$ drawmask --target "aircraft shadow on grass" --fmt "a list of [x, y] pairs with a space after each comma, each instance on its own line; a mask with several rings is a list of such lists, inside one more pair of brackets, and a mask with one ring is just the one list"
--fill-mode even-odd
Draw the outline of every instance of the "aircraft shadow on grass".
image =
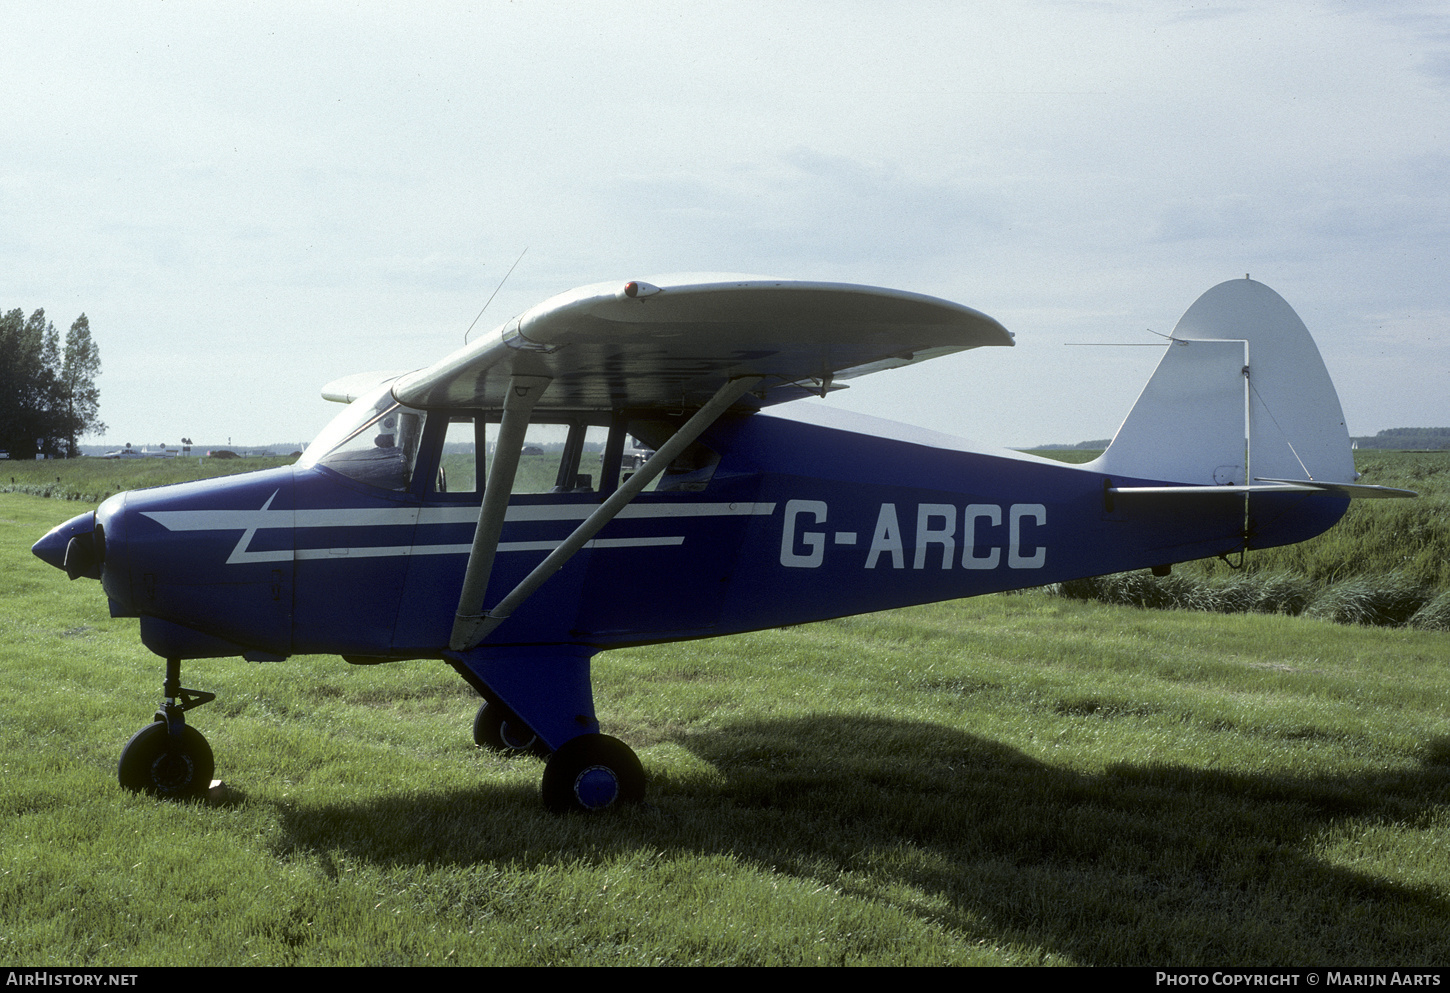
[[[1396, 883], [1324, 862], [1314, 851], [1323, 834], [1345, 826], [1427, 828], [1450, 801], [1450, 737], [1428, 743], [1419, 768], [1338, 776], [1233, 773], [1186, 766], [1120, 763], [1092, 775], [1042, 762], [1008, 746], [932, 724], [843, 715], [741, 723], [682, 737], [677, 743], [713, 767], [716, 776], [673, 774], [647, 805], [618, 823], [543, 817], [525, 785], [386, 797], [361, 805], [287, 810], [284, 849], [392, 864], [508, 864], [530, 866], [607, 860], [636, 852], [722, 854], [917, 913], [955, 936], [1052, 950], [1084, 965], [1184, 964], [1186, 948], [1199, 963], [1284, 964], [1287, 949], [1309, 949], [1315, 963], [1408, 965], [1447, 961], [1450, 942], [1443, 929], [1450, 905], [1435, 889]], [[889, 894], [923, 892], [930, 910]]]

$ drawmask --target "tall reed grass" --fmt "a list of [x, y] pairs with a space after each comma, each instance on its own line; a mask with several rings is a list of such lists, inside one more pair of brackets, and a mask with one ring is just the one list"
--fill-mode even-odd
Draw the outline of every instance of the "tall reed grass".
[[1355, 500], [1340, 522], [1324, 534], [1300, 544], [1249, 552], [1239, 569], [1215, 558], [1183, 564], [1169, 577], [1156, 578], [1146, 572], [1111, 575], [1059, 584], [1055, 591], [1066, 597], [1151, 608], [1306, 615], [1344, 623], [1450, 630], [1450, 452], [1357, 451], [1356, 466], [1364, 483], [1416, 490], [1420, 496], [1412, 500]]

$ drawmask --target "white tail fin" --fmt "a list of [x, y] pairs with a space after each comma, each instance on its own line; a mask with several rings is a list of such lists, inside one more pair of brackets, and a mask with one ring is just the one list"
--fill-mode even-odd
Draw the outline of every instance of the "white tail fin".
[[1205, 292], [1179, 320], [1163, 359], [1106, 451], [1088, 467], [1105, 474], [1201, 485], [1246, 485], [1256, 479], [1288, 479], [1351, 484], [1356, 477], [1350, 444], [1339, 399], [1311, 335], [1294, 310], [1271, 288], [1246, 278], [1222, 283]]

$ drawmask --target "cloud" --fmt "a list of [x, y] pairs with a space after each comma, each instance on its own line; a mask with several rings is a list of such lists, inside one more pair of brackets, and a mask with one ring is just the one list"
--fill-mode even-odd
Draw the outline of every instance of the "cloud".
[[[0, 262], [14, 306], [89, 314], [106, 362], [102, 416], [124, 434], [310, 434], [331, 409], [315, 401], [317, 383], [356, 369], [426, 363], [452, 347], [524, 246], [530, 250], [481, 323], [489, 324], [576, 284], [684, 269], [739, 270], [897, 286], [976, 305], [1022, 333], [1018, 349], [948, 360], [940, 374], [905, 372], [848, 390], [881, 413], [934, 416], [918, 389], [942, 396], [939, 427], [1030, 444], [1086, 427], [1061, 398], [1084, 391], [1113, 420], [1146, 378], [1136, 359], [1089, 358], [1060, 344], [1170, 325], [1212, 283], [1250, 271], [1283, 292], [1332, 355], [1358, 339], [1362, 315], [1444, 312], [1450, 20], [1433, 4], [1198, 5], [925, 3], [910, 5], [641, 5], [622, 12], [585, 5], [434, 4], [425, 18], [402, 5], [22, 5], [6, 17], [11, 58], [0, 69]], [[180, 360], [207, 380], [197, 396], [246, 398], [172, 415], [145, 377]], [[1377, 394], [1434, 366], [1409, 335], [1368, 381], [1351, 371], [1345, 389]], [[263, 363], [211, 361], [231, 348], [276, 356]]]

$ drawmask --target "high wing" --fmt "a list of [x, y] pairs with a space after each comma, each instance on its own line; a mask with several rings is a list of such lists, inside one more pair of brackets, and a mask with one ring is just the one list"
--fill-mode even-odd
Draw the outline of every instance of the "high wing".
[[924, 295], [868, 286], [741, 277], [716, 277], [712, 282], [640, 281], [595, 284], [555, 296], [429, 367], [397, 379], [392, 392], [401, 403], [418, 409], [501, 408], [511, 376], [540, 377], [553, 381], [538, 402], [538, 410], [688, 409], [703, 406], [727, 380], [759, 379], [752, 391], [735, 403], [757, 407], [825, 393], [845, 379], [983, 345], [1012, 345], [1012, 336], [998, 322], [976, 310]]

